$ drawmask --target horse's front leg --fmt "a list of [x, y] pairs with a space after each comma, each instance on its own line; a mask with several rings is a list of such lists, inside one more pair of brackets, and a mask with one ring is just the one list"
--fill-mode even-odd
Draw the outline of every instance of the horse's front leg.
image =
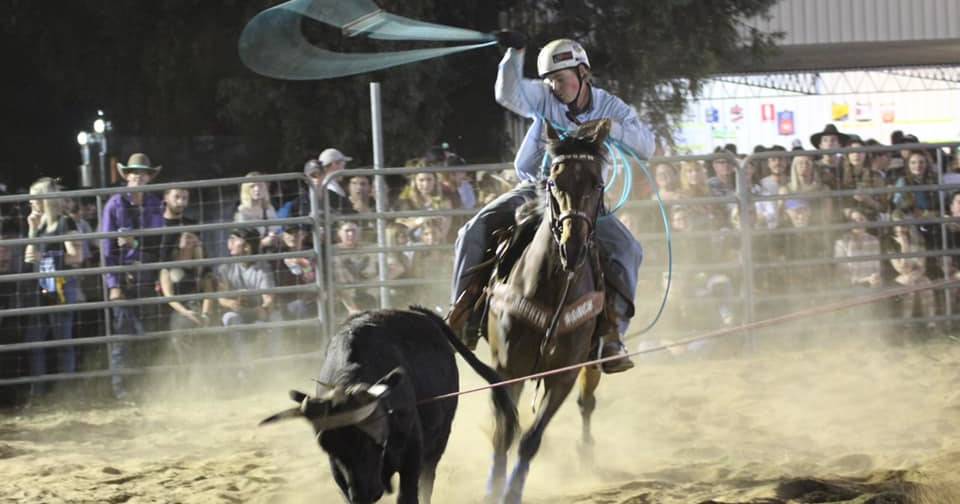
[[593, 456], [593, 449], [594, 441], [591, 431], [591, 418], [596, 406], [596, 402], [595, 391], [599, 384], [601, 376], [600, 370], [595, 366], [590, 366], [581, 369], [578, 380], [579, 389], [578, 404], [582, 421], [582, 429], [579, 450], [582, 463], [587, 466], [592, 466], [594, 461]]
[[[506, 420], [500, 415], [495, 413], [494, 449], [493, 462], [489, 476], [485, 501], [489, 503], [496, 503], [503, 493], [506, 479], [507, 453], [513, 443], [512, 436], [508, 438], [509, 431]], [[523, 389], [523, 382], [506, 386], [507, 391], [513, 403], [516, 404]], [[502, 376], [503, 370], [498, 369]]]
[[554, 375], [544, 378], [544, 395], [540, 402], [536, 418], [532, 426], [521, 438], [518, 453], [518, 461], [509, 479], [506, 493], [503, 498], [503, 504], [521, 504], [523, 489], [530, 468], [530, 464], [539, 449], [546, 428], [573, 387], [577, 374], [569, 372], [558, 375]]

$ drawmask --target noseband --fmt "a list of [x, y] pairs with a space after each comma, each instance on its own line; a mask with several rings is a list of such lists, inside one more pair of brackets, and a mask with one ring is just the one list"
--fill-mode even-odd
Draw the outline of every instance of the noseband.
[[[580, 210], [574, 209], [563, 212], [559, 212], [559, 204], [554, 197], [551, 187], [555, 187], [555, 181], [551, 176], [547, 181], [550, 212], [551, 218], [551, 233], [556, 243], [560, 244], [562, 233], [562, 225], [565, 220], [572, 219], [580, 219], [587, 223], [588, 231], [587, 241], [592, 241], [594, 232], [595, 224], [600, 212], [603, 199], [602, 197], [603, 185], [599, 185], [597, 189], [601, 192], [601, 196], [597, 200], [597, 204], [593, 217]], [[589, 154], [568, 154], [555, 157], [551, 162], [551, 167], [572, 160], [597, 161], [596, 156]]]

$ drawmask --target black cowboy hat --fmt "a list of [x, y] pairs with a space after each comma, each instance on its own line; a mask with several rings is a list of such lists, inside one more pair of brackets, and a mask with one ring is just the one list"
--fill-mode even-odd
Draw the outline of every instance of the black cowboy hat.
[[229, 235], [232, 236], [236, 236], [244, 240], [252, 249], [254, 254], [259, 253], [259, 248], [261, 236], [256, 228], [244, 228], [238, 227], [230, 230]]
[[849, 134], [848, 139], [845, 145], [849, 146], [849, 145], [853, 143], [857, 143], [863, 145], [867, 145], [867, 144], [859, 135], [855, 134]]
[[827, 124], [822, 131], [811, 135], [810, 140], [814, 148], [819, 148], [821, 137], [824, 135], [832, 135], [837, 136], [841, 145], [846, 145], [849, 139], [849, 135], [839, 132], [834, 124]]
[[761, 145], [757, 145], [754, 150], [754, 153], [779, 152], [787, 152], [787, 150], [782, 146], [775, 144], [768, 148]]
[[729, 143], [723, 146], [718, 146], [714, 149], [714, 153], [720, 153], [727, 152], [737, 157], [738, 153], [737, 147], [735, 144]]

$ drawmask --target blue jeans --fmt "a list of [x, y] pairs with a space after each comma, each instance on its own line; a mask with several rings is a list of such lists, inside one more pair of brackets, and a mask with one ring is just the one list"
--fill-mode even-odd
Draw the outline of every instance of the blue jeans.
[[[119, 307], [111, 309], [114, 335], [134, 335], [141, 336], [145, 333], [143, 324], [138, 313], [138, 307]], [[108, 345], [110, 357], [110, 370], [115, 371], [126, 368], [129, 357], [130, 341], [112, 343]], [[119, 374], [112, 374], [111, 379], [114, 396], [118, 398], [124, 398], [127, 394], [124, 384], [124, 377]]]
[[[253, 359], [252, 349], [255, 344], [257, 333], [262, 331], [251, 329], [237, 331], [227, 331], [231, 346], [238, 361], [245, 364], [250, 363]], [[272, 322], [282, 322], [282, 316], [277, 310], [271, 311], [267, 320], [258, 320], [254, 310], [244, 310], [239, 312], [231, 311], [223, 313], [222, 322], [225, 327]], [[270, 329], [262, 330], [263, 335], [267, 340], [267, 356], [276, 356], [282, 354], [281, 343], [277, 333]]]
[[[72, 311], [30, 316], [28, 326], [24, 334], [24, 342], [37, 342], [49, 340], [67, 340], [73, 338], [75, 315]], [[59, 373], [76, 373], [76, 351], [74, 345], [57, 348]], [[47, 351], [43, 349], [32, 349], [30, 353], [30, 376], [38, 376], [47, 374]], [[79, 288], [76, 280], [70, 280], [64, 284], [63, 291], [66, 304], [72, 304], [77, 302], [79, 294]], [[31, 394], [36, 395], [46, 392], [48, 383], [34, 383], [31, 388]]]

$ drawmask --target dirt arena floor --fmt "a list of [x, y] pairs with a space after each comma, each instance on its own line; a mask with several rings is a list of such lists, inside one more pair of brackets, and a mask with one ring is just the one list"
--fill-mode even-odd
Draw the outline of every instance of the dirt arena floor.
[[[944, 340], [919, 345], [892, 347], [867, 340], [839, 347], [759, 351], [749, 358], [715, 358], [701, 351], [652, 354], [638, 359], [634, 371], [603, 379], [595, 418], [596, 456], [592, 466], [577, 451], [580, 422], [574, 400], [569, 400], [549, 429], [528, 481], [525, 502], [573, 504], [846, 502], [851, 503], [960, 503], [960, 344]], [[310, 373], [266, 377], [256, 388], [221, 385], [203, 396], [173, 397], [161, 385], [137, 406], [88, 402], [76, 397], [0, 416], [0, 502], [107, 502], [112, 503], [195, 502], [314, 503], [341, 502], [322, 451], [314, 444], [307, 422], [291, 422], [258, 428], [258, 420], [288, 405], [288, 388], [310, 389]], [[491, 455], [488, 397], [480, 394], [462, 397], [448, 451], [440, 465], [434, 503], [480, 502]], [[463, 388], [481, 383], [461, 362]], [[529, 393], [521, 403], [522, 421], [531, 420]]]

